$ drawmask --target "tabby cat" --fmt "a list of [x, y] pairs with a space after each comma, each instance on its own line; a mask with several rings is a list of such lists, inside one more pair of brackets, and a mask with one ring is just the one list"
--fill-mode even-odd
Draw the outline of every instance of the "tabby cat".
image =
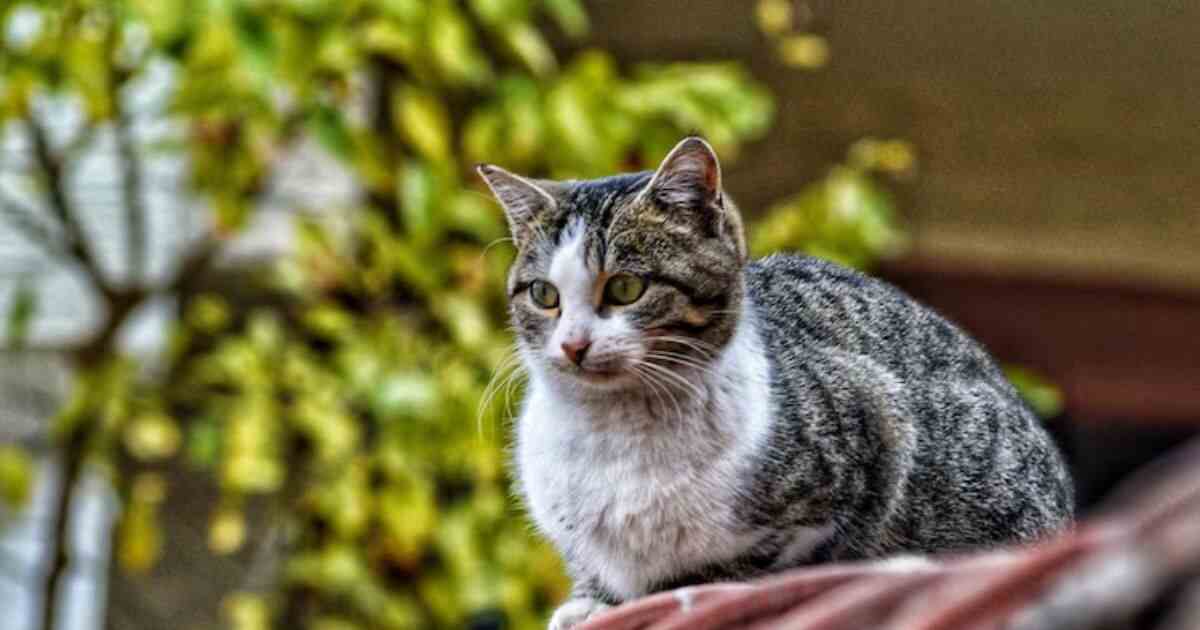
[[539, 530], [557, 546], [575, 580], [571, 599], [555, 612], [550, 628], [567, 628], [612, 605], [656, 591], [700, 582], [749, 578], [801, 565], [837, 560], [964, 551], [1038, 539], [1067, 525], [1073, 513], [1073, 488], [1057, 447], [984, 349], [957, 327], [882, 281], [819, 259], [785, 254], [749, 261], [739, 212], [723, 190], [717, 156], [704, 140], [691, 136], [676, 146], [656, 171], [580, 181], [531, 180], [487, 164], [477, 168], [505, 210], [518, 253], [509, 278], [510, 311], [529, 384], [517, 426], [515, 465], [520, 493]]

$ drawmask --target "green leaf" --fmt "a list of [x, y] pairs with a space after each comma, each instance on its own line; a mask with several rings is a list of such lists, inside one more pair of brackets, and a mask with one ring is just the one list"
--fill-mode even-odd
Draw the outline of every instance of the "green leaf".
[[6, 340], [11, 349], [22, 349], [27, 342], [30, 329], [37, 311], [38, 303], [38, 294], [32, 285], [26, 280], [22, 279], [17, 286], [7, 318]]
[[542, 0], [546, 9], [566, 33], [573, 38], [579, 38], [587, 33], [589, 26], [588, 16], [580, 0]]
[[[223, 616], [228, 622], [230, 630], [269, 630], [271, 626], [271, 612], [268, 603], [264, 597], [258, 594], [243, 592], [234, 592], [224, 598], [222, 602], [222, 610]], [[352, 627], [347, 630], [358, 630]]]
[[778, 36], [791, 30], [794, 25], [794, 9], [790, 0], [758, 0], [756, 6], [755, 17], [760, 30], [771, 36]]
[[478, 47], [475, 35], [466, 19], [453, 3], [442, 0], [436, 0], [430, 12], [426, 34], [426, 46], [434, 63], [446, 81], [453, 85], [464, 86], [476, 86], [485, 84], [492, 76], [491, 65]]
[[354, 151], [354, 141], [347, 127], [342, 114], [339, 110], [332, 107], [322, 105], [315, 108], [309, 119], [309, 124], [314, 135], [324, 148], [343, 161], [351, 161]]
[[456, 341], [466, 348], [471, 349], [477, 349], [483, 345], [492, 331], [490, 319], [477, 301], [466, 295], [454, 293], [446, 293], [436, 306], [442, 320], [449, 328]]
[[529, 13], [529, 0], [470, 0], [470, 6], [473, 12], [486, 24], [494, 26], [527, 18]]
[[402, 25], [393, 20], [381, 19], [375, 19], [370, 22], [363, 32], [362, 38], [365, 46], [369, 51], [381, 53], [397, 61], [406, 61], [416, 56], [421, 44], [419, 29]]
[[428, 0], [379, 0], [379, 7], [383, 13], [400, 22], [414, 22], [423, 19], [428, 9]]
[[434, 92], [410, 85], [396, 90], [393, 97], [395, 108], [393, 112], [393, 123], [396, 127], [421, 155], [432, 161], [444, 161], [449, 159], [451, 135], [449, 116], [444, 103]]
[[1005, 375], [1033, 410], [1043, 419], [1053, 418], [1061, 414], [1064, 408], [1064, 399], [1059, 388], [1042, 375], [1029, 368], [1007, 364], [1004, 368]]
[[759, 257], [780, 250], [796, 250], [858, 268], [868, 267], [880, 259], [894, 256], [903, 250], [906, 241], [902, 232], [896, 223], [893, 203], [885, 190], [876, 183], [870, 175], [854, 168], [840, 166], [832, 169], [826, 177], [810, 185], [800, 193], [775, 205], [750, 229], [750, 243], [753, 254]]
[[438, 178], [428, 164], [420, 161], [407, 161], [402, 170], [399, 195], [404, 224], [408, 232], [419, 245], [427, 244], [440, 236], [435, 213], [435, 204], [442, 199], [439, 189]]
[[237, 30], [228, 15], [214, 16], [206, 22], [201, 22], [202, 26], [192, 43], [189, 53], [188, 63], [193, 68], [216, 67], [225, 67], [237, 61], [238, 43]]
[[497, 107], [484, 108], [480, 107], [465, 121], [462, 133], [462, 150], [468, 162], [477, 163], [492, 161], [502, 161], [510, 163], [505, 157], [505, 148], [502, 141], [505, 119], [503, 112]]
[[109, 83], [109, 66], [114, 62], [109, 58], [113, 55], [108, 49], [108, 43], [100, 37], [77, 37], [68, 42], [61, 58], [69, 81], [81, 99], [89, 119], [93, 121], [102, 121], [108, 119], [113, 113], [112, 93]]
[[232, 18], [240, 54], [236, 60], [244, 65], [247, 73], [253, 76], [257, 84], [264, 86], [271, 85], [276, 66], [275, 59], [278, 49], [268, 25], [269, 17], [240, 6], [233, 9]]
[[537, 29], [527, 22], [512, 22], [501, 28], [501, 39], [509, 48], [515, 56], [519, 60], [534, 74], [541, 77], [547, 76], [557, 69], [557, 61], [553, 51]]
[[188, 428], [186, 444], [187, 461], [200, 468], [209, 468], [215, 465], [218, 461], [220, 454], [222, 438], [220, 428], [217, 423], [209, 419], [202, 419], [191, 423]]
[[339, 74], [348, 74], [362, 66], [362, 60], [357, 47], [358, 42], [354, 40], [355, 35], [338, 29], [329, 29], [322, 32], [316, 53], [316, 61], [319, 68], [323, 70], [332, 71]]
[[434, 412], [438, 395], [435, 381], [427, 375], [416, 372], [409, 371], [390, 374], [382, 379], [372, 397], [371, 404], [373, 412], [380, 418], [389, 419], [400, 417], [427, 416]]
[[449, 204], [449, 223], [454, 228], [469, 233], [481, 242], [487, 243], [505, 234], [505, 225], [501, 213], [496, 210], [495, 204], [488, 199], [477, 194], [473, 191], [464, 191], [455, 196]]
[[124, 428], [124, 441], [127, 451], [136, 459], [142, 461], [158, 461], [174, 455], [181, 441], [181, 433], [175, 420], [161, 413], [146, 413], [134, 418]]
[[193, 8], [188, 0], [133, 0], [130, 4], [134, 7], [137, 15], [149, 26], [151, 37], [172, 56], [178, 56], [180, 44], [185, 40], [191, 18], [204, 11]]
[[24, 506], [29, 499], [32, 489], [34, 474], [33, 462], [28, 453], [14, 445], [0, 445], [0, 501], [10, 508], [19, 508]]

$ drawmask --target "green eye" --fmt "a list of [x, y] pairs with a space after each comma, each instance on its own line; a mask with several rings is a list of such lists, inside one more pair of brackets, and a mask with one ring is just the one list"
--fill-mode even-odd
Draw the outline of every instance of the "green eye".
[[535, 280], [530, 284], [529, 291], [531, 299], [541, 308], [550, 309], [556, 308], [559, 303], [559, 297], [557, 289], [549, 283], [539, 280]]
[[610, 278], [604, 288], [603, 301], [608, 304], [619, 305], [627, 305], [639, 300], [646, 288], [646, 283], [642, 278], [627, 274], [618, 274]]

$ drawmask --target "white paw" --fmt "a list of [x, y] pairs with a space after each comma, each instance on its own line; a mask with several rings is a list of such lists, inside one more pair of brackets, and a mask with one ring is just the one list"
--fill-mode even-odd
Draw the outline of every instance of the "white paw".
[[597, 600], [580, 598], [567, 601], [555, 611], [549, 623], [548, 630], [566, 630], [609, 608], [609, 605]]
[[875, 562], [876, 567], [890, 573], [906, 574], [911, 573], [916, 573], [937, 567], [937, 563], [933, 560], [927, 557], [919, 555], [906, 554], [880, 559]]

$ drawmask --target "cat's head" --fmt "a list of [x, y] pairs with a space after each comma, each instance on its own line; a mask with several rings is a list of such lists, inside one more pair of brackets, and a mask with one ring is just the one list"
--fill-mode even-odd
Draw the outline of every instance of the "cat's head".
[[487, 164], [477, 168], [505, 209], [518, 254], [509, 276], [510, 313], [525, 360], [540, 372], [562, 382], [590, 388], [611, 389], [642, 386], [648, 378], [659, 383], [671, 378], [660, 374], [665, 369], [676, 375], [705, 367], [730, 340], [738, 320], [744, 287], [741, 273], [747, 258], [740, 214], [722, 190], [720, 168], [714, 150], [703, 140], [692, 136], [677, 144], [655, 172], [621, 175], [596, 180], [559, 182], [524, 178]]

